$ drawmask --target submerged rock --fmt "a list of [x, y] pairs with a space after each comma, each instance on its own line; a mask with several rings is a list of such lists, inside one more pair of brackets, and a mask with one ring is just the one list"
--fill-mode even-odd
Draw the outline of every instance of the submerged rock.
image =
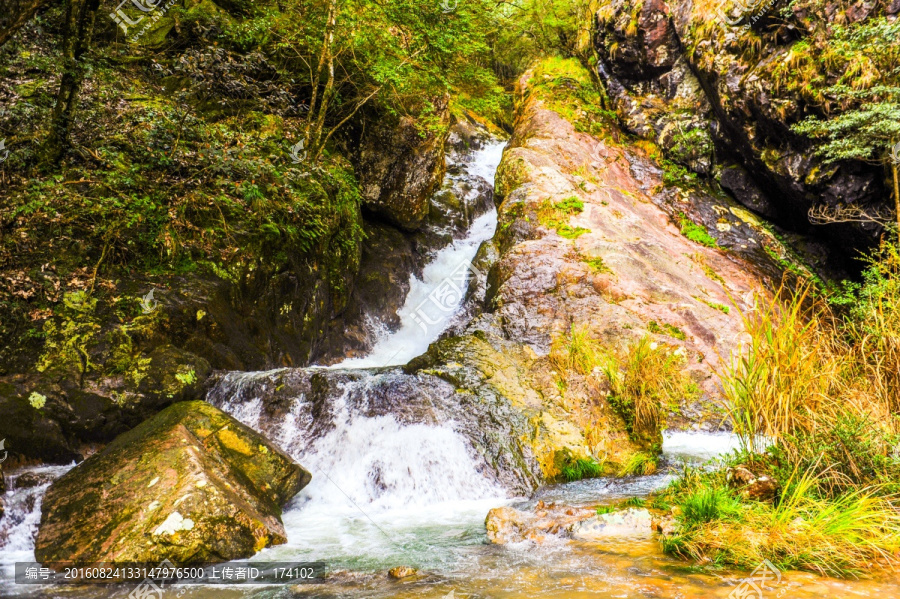
[[552, 537], [564, 536], [571, 527], [581, 521], [588, 519], [596, 513], [594, 509], [586, 508], [578, 508], [553, 504], [546, 505], [540, 501], [533, 512], [509, 507], [493, 508], [487, 515], [485, 524], [489, 540], [496, 544], [520, 543], [524, 541], [543, 542]]
[[416, 569], [408, 566], [398, 566], [390, 569], [388, 573], [391, 578], [398, 579], [402, 579], [407, 578], [413, 576], [418, 573]]
[[581, 540], [596, 540], [613, 537], [650, 537], [653, 531], [651, 514], [648, 510], [641, 508], [629, 508], [624, 510], [603, 514], [599, 514], [591, 518], [579, 522], [572, 526], [569, 531], [572, 537]]
[[104, 449], [64, 475], [50, 486], [43, 501], [41, 522], [35, 548], [37, 561], [72, 561], [157, 562], [167, 558], [177, 563], [216, 562], [247, 557], [263, 548], [287, 541], [280, 517], [282, 506], [311, 480], [311, 474], [261, 436], [206, 402], [195, 401], [175, 404], [116, 439]]
[[539, 502], [533, 511], [504, 507], [492, 509], [487, 516], [485, 523], [489, 540], [496, 544], [517, 543], [527, 541], [542, 543], [552, 537], [594, 541], [616, 537], [647, 537], [652, 536], [655, 524], [649, 510], [641, 508], [629, 508], [599, 515], [595, 508], [575, 507]]

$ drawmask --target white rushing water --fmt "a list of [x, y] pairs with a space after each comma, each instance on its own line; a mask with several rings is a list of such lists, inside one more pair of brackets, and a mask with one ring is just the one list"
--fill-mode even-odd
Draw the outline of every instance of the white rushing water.
[[[264, 422], [262, 398], [251, 396], [248, 383], [265, 382], [279, 371], [255, 373], [230, 373], [224, 383], [231, 398], [218, 406], [246, 424], [264, 433], [314, 474], [311, 483], [296, 496], [282, 515], [289, 543], [261, 552], [255, 560], [310, 559], [330, 561], [353, 567], [382, 567], [398, 563], [432, 563], [449, 558], [448, 547], [479, 541], [485, 512], [508, 501], [504, 490], [480, 472], [485, 466], [481, 457], [473, 455], [467, 439], [455, 430], [451, 421], [438, 424], [400, 422], [394, 415], [364, 415], [347, 400], [350, 392], [366, 394], [367, 377], [344, 383], [344, 394], [330, 403], [331, 425], [326, 433], [309, 439], [313, 410], [305, 396], [295, 397], [285, 420], [274, 423]], [[362, 369], [404, 364], [425, 351], [438, 338], [461, 307], [471, 272], [471, 263], [481, 243], [492, 238], [498, 222], [495, 209], [475, 219], [464, 237], [437, 251], [419, 278], [411, 276], [410, 291], [399, 313], [400, 325], [395, 331], [384, 333], [367, 356], [343, 361], [329, 369]], [[482, 177], [492, 186], [505, 143], [495, 140], [472, 154], [460, 177]]]
[[[450, 320], [461, 307], [468, 279], [471, 275], [471, 264], [481, 243], [492, 238], [497, 226], [497, 210], [491, 210], [474, 220], [465, 238], [455, 241], [436, 253], [434, 259], [425, 267], [421, 279], [411, 275], [409, 292], [403, 306], [398, 312], [401, 322], [397, 331], [383, 333], [367, 356], [344, 360], [330, 368], [366, 368], [405, 364], [426, 351], [430, 343], [434, 342], [446, 328]], [[482, 177], [493, 187], [495, 172], [500, 162], [505, 142], [493, 141], [473, 153], [471, 161], [463, 167], [469, 177]]]
[[[24, 468], [6, 473], [7, 490], [3, 496], [5, 514], [0, 520], [0, 567], [4, 579], [11, 578], [14, 574], [15, 562], [34, 561], [34, 542], [40, 521], [42, 497], [51, 482], [72, 468], [74, 464], [62, 466], [45, 466]], [[40, 483], [26, 488], [17, 488], [18, 479], [26, 473], [38, 477]]]

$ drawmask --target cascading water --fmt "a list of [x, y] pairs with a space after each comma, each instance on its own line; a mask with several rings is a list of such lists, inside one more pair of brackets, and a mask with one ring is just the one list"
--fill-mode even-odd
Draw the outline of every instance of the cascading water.
[[[41, 516], [41, 504], [44, 493], [54, 480], [72, 468], [74, 464], [63, 466], [46, 466], [27, 468], [13, 471], [6, 476], [7, 490], [3, 497], [5, 513], [0, 520], [0, 565], [5, 579], [13, 576], [15, 562], [33, 561], [34, 542]], [[23, 477], [30, 477], [33, 484], [24, 485], [22, 481]]]
[[[424, 270], [421, 278], [410, 276], [410, 288], [403, 307], [398, 311], [401, 321], [400, 326], [395, 332], [384, 332], [367, 357], [346, 360], [331, 367], [336, 369], [377, 367], [406, 364], [411, 359], [421, 354], [440, 336], [462, 304], [466, 280], [470, 273], [470, 266], [480, 245], [493, 237], [497, 223], [497, 210], [491, 210], [474, 220], [465, 238], [455, 241], [437, 253]], [[466, 177], [481, 177], [493, 186], [495, 172], [501, 158], [504, 142], [494, 141], [472, 154], [470, 161], [462, 166]]]
[[[412, 275], [409, 293], [399, 313], [401, 326], [378, 339], [368, 356], [344, 361], [328, 368], [285, 369], [253, 373], [227, 373], [211, 392], [207, 400], [269, 437], [313, 473], [313, 481], [290, 503], [283, 516], [289, 543], [262, 553], [260, 559], [321, 559], [356, 567], [379, 567], [404, 562], [425, 563], [446, 558], [447, 550], [439, 540], [469, 535], [475, 541], [486, 511], [507, 500], [508, 491], [501, 486], [455, 422], [453, 407], [433, 396], [422, 396], [417, 404], [403, 392], [404, 375], [384, 371], [384, 367], [402, 365], [422, 353], [441, 335], [463, 304], [471, 263], [480, 245], [492, 237], [498, 222], [495, 209], [474, 219], [465, 237], [436, 252], [419, 279]], [[460, 177], [481, 177], [491, 184], [505, 144], [492, 140], [459, 165]], [[277, 417], [265, 410], [274, 389], [283, 387], [285, 377], [302, 380]], [[328, 378], [330, 391], [313, 396], [311, 389]]]

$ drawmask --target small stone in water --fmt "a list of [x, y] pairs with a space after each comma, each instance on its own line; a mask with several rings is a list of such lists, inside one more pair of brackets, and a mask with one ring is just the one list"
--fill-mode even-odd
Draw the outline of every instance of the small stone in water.
[[389, 570], [389, 576], [395, 579], [401, 579], [409, 577], [414, 575], [418, 572], [416, 569], [408, 566], [399, 566], [393, 568]]

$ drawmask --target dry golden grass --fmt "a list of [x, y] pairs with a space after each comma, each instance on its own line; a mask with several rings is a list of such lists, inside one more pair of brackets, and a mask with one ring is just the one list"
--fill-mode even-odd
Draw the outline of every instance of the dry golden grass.
[[573, 371], [585, 376], [593, 375], [597, 368], [606, 378], [610, 392], [608, 400], [613, 408], [623, 419], [632, 440], [650, 446], [658, 443], [661, 430], [664, 425], [663, 407], [679, 403], [683, 398], [695, 396], [698, 391], [690, 378], [683, 370], [684, 358], [667, 345], [654, 343], [646, 336], [622, 348], [608, 348], [589, 336], [587, 329], [573, 326], [568, 338], [558, 340], [551, 352], [551, 360], [558, 372]]

